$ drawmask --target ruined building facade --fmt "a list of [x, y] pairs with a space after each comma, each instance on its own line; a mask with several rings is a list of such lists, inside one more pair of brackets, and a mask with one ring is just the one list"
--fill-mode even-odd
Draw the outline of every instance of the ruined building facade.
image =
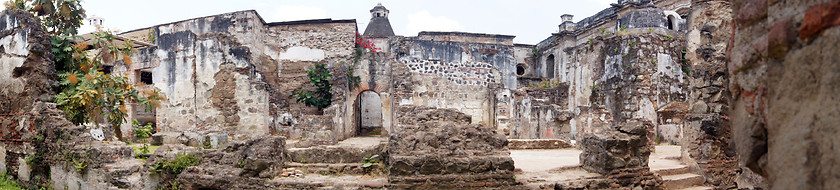
[[[812, 48], [830, 47], [836, 39], [836, 17], [837, 3], [826, 2], [788, 7], [786, 2], [707, 0], [620, 0], [596, 14], [573, 23], [574, 15], [562, 15], [557, 31], [538, 44], [515, 44], [511, 35], [425, 31], [413, 36], [395, 36], [388, 17], [391, 12], [380, 4], [370, 10], [371, 20], [361, 35], [355, 20], [325, 19], [267, 23], [254, 11], [240, 11], [157, 25], [118, 34], [121, 40], [136, 40], [137, 51], [131, 56], [133, 64], [116, 63], [107, 67], [134, 80], [140, 90], [158, 88], [166, 98], [152, 113], [130, 106], [129, 120], [155, 123], [154, 142], [167, 145], [178, 144], [216, 149], [232, 146], [232, 152], [203, 152], [227, 166], [188, 170], [193, 177], [235, 168], [232, 158], [250, 158], [270, 162], [268, 171], [245, 174], [254, 176], [279, 174], [286, 159], [304, 161], [294, 157], [284, 158], [287, 149], [330, 145], [357, 136], [390, 136], [390, 181], [411, 187], [431, 179], [450, 181], [461, 175], [479, 180], [471, 185], [514, 185], [512, 161], [507, 150], [507, 139], [558, 139], [584, 150], [580, 157], [583, 168], [623, 186], [654, 187], [662, 180], [649, 172], [648, 157], [656, 143], [670, 143], [682, 146], [680, 160], [688, 165], [692, 173], [703, 175], [704, 184], [721, 188], [768, 188], [764, 179], [770, 179], [772, 187], [831, 187], [834, 182], [830, 177], [805, 178], [810, 175], [831, 176], [831, 168], [822, 169], [813, 163], [836, 165], [830, 146], [834, 127], [820, 127], [837, 122], [808, 118], [830, 118], [833, 108], [827, 108], [820, 114], [808, 112], [804, 106], [820, 107], [818, 102], [836, 102], [829, 94], [833, 74], [821, 72], [834, 66], [828, 63], [803, 69], [789, 68], [797, 60], [835, 60], [830, 52], [811, 56]], [[34, 121], [51, 121], [50, 130], [63, 131], [93, 142], [80, 126], [72, 126], [50, 111], [50, 104], [32, 102], [48, 101], [53, 94], [55, 71], [44, 65], [51, 62], [44, 33], [16, 12], [5, 12], [0, 20], [6, 23], [0, 44], [3, 48], [0, 119], [4, 137], [0, 169], [29, 182], [29, 172], [42, 172], [46, 166], [29, 166], [24, 159], [46, 145], [33, 141], [37, 134]], [[306, 106], [293, 97], [299, 90], [312, 90], [306, 71], [316, 63], [325, 63], [332, 74], [332, 104], [323, 109]], [[98, 169], [114, 166], [131, 150], [116, 142], [100, 142], [92, 147], [73, 151], [105, 150], [121, 157], [90, 167]], [[51, 175], [66, 182], [52, 187], [67, 187], [87, 181], [110, 180], [100, 175], [78, 180], [71, 169], [54, 167]], [[484, 141], [448, 141], [443, 144], [468, 147], [462, 151], [451, 151], [419, 136], [437, 138], [480, 136]], [[814, 13], [769, 16], [754, 6], [778, 9], [808, 9]], [[374, 42], [379, 51], [358, 49], [355, 40], [361, 36]], [[816, 156], [806, 161], [783, 155], [790, 151]], [[798, 89], [823, 95], [810, 99], [794, 95]], [[785, 178], [782, 170], [796, 167], [798, 178]], [[791, 147], [778, 145], [787, 140], [811, 142]], [[132, 134], [130, 121], [121, 127], [122, 134]], [[796, 84], [796, 76], [810, 76], [810, 82]], [[467, 164], [470, 169], [433, 166]], [[808, 124], [810, 131], [788, 126]], [[281, 153], [255, 156], [255, 151]], [[194, 181], [196, 188], [211, 181]], [[177, 151], [202, 152], [188, 147]], [[268, 150], [259, 144], [278, 145]], [[771, 166], [768, 161], [789, 164]]]

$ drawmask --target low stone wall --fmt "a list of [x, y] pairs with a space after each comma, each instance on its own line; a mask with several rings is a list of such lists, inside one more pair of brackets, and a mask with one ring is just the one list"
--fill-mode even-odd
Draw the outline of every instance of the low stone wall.
[[567, 110], [568, 104], [568, 83], [560, 83], [556, 86], [551, 88], [524, 88], [512, 91], [513, 97], [513, 110], [510, 127], [508, 137], [520, 139], [556, 139], [571, 140], [574, 133], [571, 129], [570, 121], [574, 115]]
[[648, 144], [647, 137], [648, 132], [646, 125], [639, 123], [627, 123], [616, 129], [608, 128], [603, 128], [592, 133], [585, 134], [581, 144], [583, 148], [580, 158], [583, 168], [591, 172], [603, 174], [608, 174], [614, 170], [629, 168], [648, 167], [648, 159], [652, 149], [652, 145]]
[[583, 184], [569, 185], [572, 186], [578, 186], [582, 185], [587, 188], [603, 188], [615, 186], [626, 187], [634, 187], [653, 188], [661, 185], [661, 179], [653, 175], [648, 166], [648, 161], [652, 148], [648, 141], [649, 131], [652, 125], [641, 122], [635, 121], [626, 123], [613, 125], [615, 127], [605, 127], [597, 129], [590, 133], [585, 134], [581, 144], [583, 151], [580, 155], [582, 167], [586, 170], [604, 175], [604, 180], [597, 180], [589, 181]]
[[563, 140], [557, 139], [508, 139], [508, 148], [512, 150], [515, 149], [556, 149], [571, 148], [574, 146]]
[[515, 184], [513, 175], [514, 163], [506, 146], [507, 142], [503, 135], [499, 134], [490, 127], [479, 125], [471, 125], [469, 116], [451, 109], [425, 109], [413, 116], [415, 125], [401, 126], [390, 138], [388, 148], [389, 154], [388, 159], [389, 180], [395, 187], [406, 188], [416, 187], [439, 188], [460, 188], [476, 186], [507, 186]]
[[177, 176], [177, 180], [185, 189], [250, 189], [260, 187], [264, 187], [266, 180], [280, 175], [285, 163], [285, 140], [283, 137], [273, 136], [253, 139], [246, 142], [233, 144], [222, 150], [214, 150], [201, 152], [202, 161], [198, 166], [186, 168], [183, 173]]

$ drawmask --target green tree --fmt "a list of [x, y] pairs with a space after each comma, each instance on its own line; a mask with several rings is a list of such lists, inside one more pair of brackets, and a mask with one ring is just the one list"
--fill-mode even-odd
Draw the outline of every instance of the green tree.
[[[103, 123], [107, 123], [114, 127], [117, 138], [122, 139], [120, 124], [126, 121], [127, 114], [126, 105], [130, 102], [136, 102], [148, 111], [158, 104], [162, 98], [158, 90], [139, 91], [131, 85], [131, 81], [126, 77], [120, 74], [105, 74], [100, 69], [104, 63], [115, 64], [117, 58], [122, 59], [127, 68], [132, 62], [129, 55], [133, 50], [130, 42], [117, 45], [115, 36], [109, 32], [100, 31], [93, 33], [90, 40], [92, 44], [86, 42], [76, 43], [70, 51], [66, 48], [67, 38], [54, 47], [53, 52], [58, 57], [63, 57], [63, 63], [56, 64], [66, 66], [67, 70], [59, 70], [60, 83], [63, 90], [55, 96], [59, 108], [67, 113], [68, 119], [75, 124], [90, 123], [96, 125]], [[95, 50], [87, 51], [82, 51], [91, 45]]]
[[157, 89], [153, 90], [140, 91], [133, 87], [130, 80], [125, 76], [117, 74], [106, 74], [101, 71], [103, 64], [115, 65], [119, 59], [128, 68], [132, 63], [130, 55], [133, 51], [132, 42], [117, 43], [115, 34], [105, 31], [96, 31], [88, 40], [76, 35], [86, 15], [79, 0], [12, 0], [6, 3], [7, 9], [19, 9], [27, 11], [39, 17], [42, 26], [51, 36], [52, 52], [55, 56], [56, 68], [59, 74], [61, 87], [60, 92], [55, 96], [58, 107], [66, 113], [68, 119], [75, 124], [90, 123], [95, 125], [106, 123], [113, 125], [117, 138], [122, 139], [120, 124], [126, 121], [127, 114], [126, 105], [133, 102], [141, 105], [144, 109], [149, 110], [158, 105], [162, 97]]
[[31, 12], [40, 18], [42, 25], [46, 30], [49, 33], [53, 35], [76, 35], [78, 31], [77, 30], [81, 25], [86, 16], [85, 11], [80, 4], [81, 0], [12, 0], [7, 3], [7, 8], [15, 7], [21, 9]]

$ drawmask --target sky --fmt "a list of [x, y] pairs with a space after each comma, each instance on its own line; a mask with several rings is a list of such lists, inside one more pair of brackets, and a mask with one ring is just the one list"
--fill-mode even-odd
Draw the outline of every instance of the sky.
[[617, 0], [411, 0], [262, 0], [82, 0], [82, 4], [88, 15], [95, 15], [104, 19], [104, 26], [111, 30], [125, 31], [194, 18], [244, 10], [256, 10], [266, 22], [275, 22], [297, 20], [330, 18], [335, 19], [355, 19], [362, 34], [371, 17], [369, 11], [378, 3], [382, 3], [390, 12], [389, 19], [396, 35], [415, 36], [421, 31], [454, 31], [510, 35], [516, 36], [514, 43], [536, 44], [558, 30], [562, 14], [573, 14], [575, 23], [606, 8]]

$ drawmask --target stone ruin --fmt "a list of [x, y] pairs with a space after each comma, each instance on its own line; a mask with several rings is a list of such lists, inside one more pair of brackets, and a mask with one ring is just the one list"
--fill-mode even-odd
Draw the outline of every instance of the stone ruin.
[[[152, 143], [161, 146], [145, 160], [137, 159], [131, 143], [137, 139], [115, 139], [112, 126], [77, 126], [67, 121], [52, 101], [58, 84], [48, 35], [37, 27], [39, 21], [24, 11], [6, 10], [0, 16], [0, 123], [0, 170], [26, 187], [50, 187], [56, 189], [130, 189], [185, 188], [189, 189], [382, 188], [613, 189], [623, 187], [639, 189], [675, 189], [698, 185], [723, 189], [831, 189], [840, 181], [833, 174], [837, 158], [833, 145], [836, 127], [834, 88], [837, 48], [838, 3], [826, 0], [809, 2], [698, 0], [621, 0], [596, 14], [574, 23], [571, 15], [563, 15], [558, 31], [536, 45], [513, 44], [515, 36], [458, 32], [422, 32], [415, 36], [396, 36], [390, 27], [389, 12], [382, 4], [371, 10], [372, 21], [362, 36], [374, 42], [382, 51], [356, 54], [353, 40], [359, 30], [355, 21], [326, 19], [267, 23], [254, 11], [241, 11], [152, 26], [119, 34], [120, 39], [136, 39], [138, 51], [132, 55], [133, 65], [112, 64], [114, 73], [129, 76], [133, 82], [162, 90], [168, 99], [150, 113], [129, 105], [130, 119], [156, 125]], [[580, 149], [578, 170], [591, 176], [571, 180], [539, 181], [515, 178], [522, 174], [511, 151], [549, 148]], [[306, 69], [317, 62], [326, 63], [334, 76], [332, 105], [320, 111], [295, 101], [292, 94], [307, 87]], [[678, 145], [678, 156], [669, 159], [684, 164], [673, 170], [652, 169], [657, 143]], [[197, 163], [176, 173], [154, 169], [159, 164], [183, 155], [198, 156]], [[123, 134], [133, 134], [129, 121], [119, 128]], [[359, 77], [359, 86], [350, 86], [351, 77]], [[567, 168], [548, 172], [554, 174], [571, 170]]]
[[400, 123], [400, 129], [396, 131], [389, 137], [388, 150], [388, 161], [389, 181], [394, 184], [396, 188], [461, 188], [484, 187], [504, 187], [515, 185], [513, 161], [507, 148], [506, 138], [491, 128], [480, 124], [472, 124], [468, 115], [449, 109], [412, 108], [411, 112], [417, 115], [409, 116], [405, 123]]

